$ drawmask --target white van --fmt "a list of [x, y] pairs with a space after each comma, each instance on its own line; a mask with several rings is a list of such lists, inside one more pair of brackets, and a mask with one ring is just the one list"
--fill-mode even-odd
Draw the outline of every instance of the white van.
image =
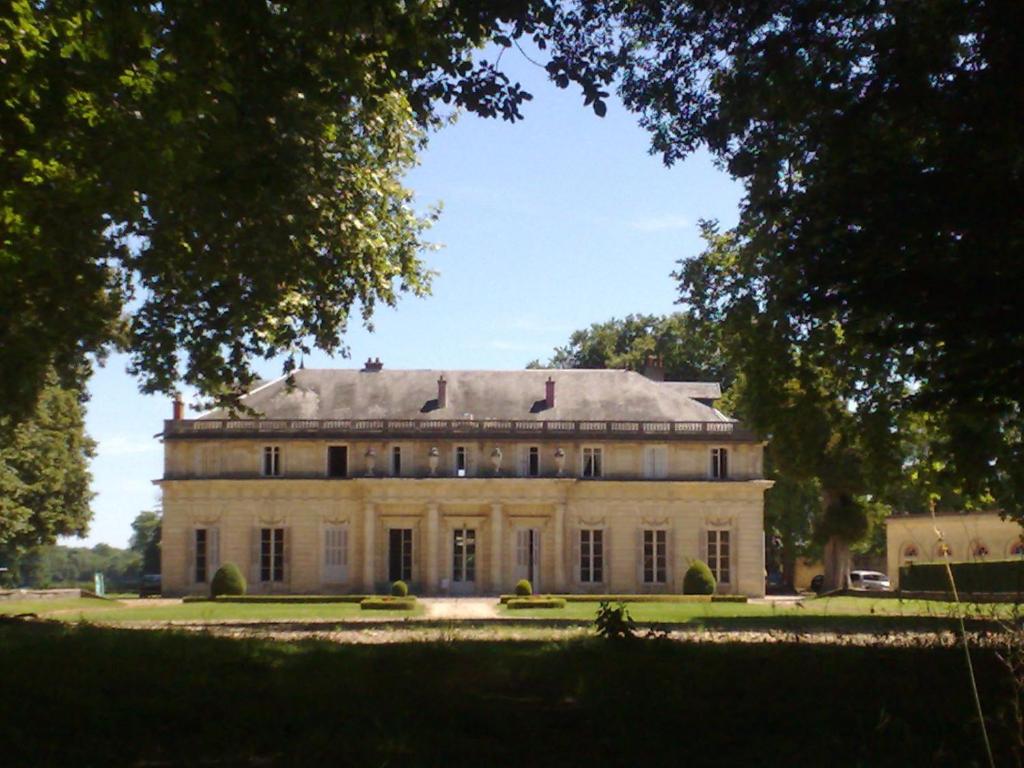
[[874, 591], [887, 591], [891, 589], [890, 581], [886, 575], [880, 572], [864, 570], [853, 570], [850, 574], [850, 584], [852, 589], [860, 589]]

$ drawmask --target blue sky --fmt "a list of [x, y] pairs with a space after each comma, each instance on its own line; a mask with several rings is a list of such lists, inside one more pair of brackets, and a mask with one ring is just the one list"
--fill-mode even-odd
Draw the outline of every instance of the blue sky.
[[[430, 298], [403, 298], [396, 308], [377, 311], [372, 334], [354, 323], [347, 338], [351, 359], [316, 354], [305, 360], [307, 367], [359, 366], [368, 356], [379, 357], [388, 368], [517, 369], [536, 357], [544, 360], [578, 328], [631, 313], [666, 313], [674, 310], [676, 287], [669, 275], [678, 260], [699, 252], [698, 219], [711, 218], [733, 225], [742, 189], [701, 154], [668, 170], [648, 152], [648, 137], [614, 97], [604, 119], [594, 116], [574, 90], [561, 91], [546, 81], [544, 73], [510, 50], [502, 63], [535, 97], [523, 108], [527, 119], [514, 125], [467, 115], [435, 135], [407, 182], [423, 210], [440, 201], [445, 208], [428, 239], [444, 247], [426, 254], [427, 265], [438, 272]], [[125, 547], [131, 533], [130, 522], [141, 509], [156, 508], [159, 493], [151, 481], [162, 473], [162, 446], [154, 437], [172, 408], [167, 398], [139, 395], [136, 382], [125, 370], [126, 358], [114, 355], [92, 380], [86, 427], [99, 446], [92, 465], [95, 515], [85, 545], [103, 542]], [[269, 361], [258, 368], [265, 377], [280, 375], [281, 361]]]

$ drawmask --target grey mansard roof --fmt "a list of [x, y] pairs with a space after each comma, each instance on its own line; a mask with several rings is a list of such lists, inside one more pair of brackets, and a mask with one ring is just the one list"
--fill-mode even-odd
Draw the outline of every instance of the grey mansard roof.
[[[243, 403], [268, 419], [477, 419], [596, 421], [624, 420], [718, 422], [733, 421], [700, 400], [709, 401], [721, 395], [719, 386], [713, 383], [655, 382], [636, 372], [617, 370], [408, 370], [306, 369], [293, 372], [293, 387], [282, 378], [258, 386], [243, 398]], [[546, 381], [550, 377], [555, 383], [555, 407], [545, 408]], [[446, 407], [438, 408], [438, 380], [442, 375], [446, 381]], [[219, 410], [203, 415], [201, 419], [224, 419], [229, 415]]]

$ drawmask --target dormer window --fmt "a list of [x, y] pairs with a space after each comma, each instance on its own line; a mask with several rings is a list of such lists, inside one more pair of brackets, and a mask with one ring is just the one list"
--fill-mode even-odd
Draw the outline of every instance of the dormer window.
[[601, 478], [603, 474], [602, 448], [598, 447], [585, 447], [582, 451], [582, 471], [581, 473], [583, 478]]
[[728, 450], [725, 448], [712, 448], [710, 459], [710, 477], [714, 480], [722, 480], [727, 479], [729, 475], [728, 458]]
[[263, 449], [262, 470], [261, 474], [266, 477], [278, 477], [281, 475], [280, 454], [280, 447], [276, 446], [265, 446]]

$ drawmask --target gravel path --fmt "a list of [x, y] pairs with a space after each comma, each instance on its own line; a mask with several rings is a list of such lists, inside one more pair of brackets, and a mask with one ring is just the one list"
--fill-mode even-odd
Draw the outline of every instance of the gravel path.
[[457, 620], [468, 619], [498, 619], [497, 602], [494, 598], [421, 598], [420, 602], [427, 608], [427, 617], [431, 619]]

